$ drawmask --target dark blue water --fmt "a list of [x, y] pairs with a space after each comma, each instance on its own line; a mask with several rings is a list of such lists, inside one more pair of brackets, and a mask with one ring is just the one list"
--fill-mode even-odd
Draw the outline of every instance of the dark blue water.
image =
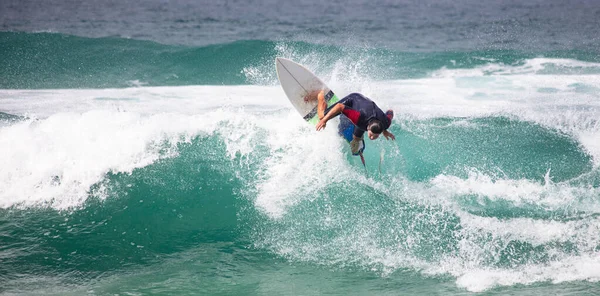
[[0, 25], [3, 31], [49, 31], [89, 37], [117, 37], [157, 41], [164, 44], [203, 45], [228, 43], [241, 40], [302, 41], [323, 44], [350, 45], [392, 48], [407, 51], [465, 51], [489, 49], [515, 49], [529, 52], [572, 49], [596, 51], [600, 45], [599, 28], [600, 8], [598, 2], [593, 0], [559, 1], [336, 1], [323, 2], [303, 0], [283, 3], [275, 1], [146, 1], [142, 3], [125, 1], [99, 1], [74, 3], [69, 1], [8, 1], [0, 3]]

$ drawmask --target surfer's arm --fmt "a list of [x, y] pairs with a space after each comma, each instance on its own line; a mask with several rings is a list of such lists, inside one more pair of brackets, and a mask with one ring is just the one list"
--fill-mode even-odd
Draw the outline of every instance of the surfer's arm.
[[326, 127], [326, 125], [327, 121], [341, 113], [344, 109], [345, 105], [339, 103], [329, 110], [329, 112], [317, 123], [316, 128], [317, 132], [318, 131]]
[[384, 130], [383, 133], [384, 137], [388, 140], [391, 138], [393, 140], [395, 140], [395, 136], [390, 132], [386, 130]]

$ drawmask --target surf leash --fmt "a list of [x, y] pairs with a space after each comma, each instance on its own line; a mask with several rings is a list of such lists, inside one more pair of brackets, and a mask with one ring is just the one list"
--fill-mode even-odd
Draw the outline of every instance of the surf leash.
[[380, 154], [379, 167], [379, 172], [381, 175], [382, 171], [381, 173], [381, 168], [384, 156], [384, 152], [386, 151], [382, 150]]
[[362, 152], [360, 152], [359, 155], [361, 159], [363, 165], [365, 169], [365, 173], [368, 177], [368, 172], [366, 166], [365, 160]]

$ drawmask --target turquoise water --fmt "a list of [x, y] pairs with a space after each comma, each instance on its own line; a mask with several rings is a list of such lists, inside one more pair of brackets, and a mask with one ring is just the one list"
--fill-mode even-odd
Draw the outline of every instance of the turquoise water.
[[[253, 3], [152, 2], [145, 4], [106, 1], [75, 5], [65, 2], [46, 4], [7, 1], [0, 4], [0, 267], [0, 294], [16, 295], [173, 295], [401, 295], [594, 295], [600, 293], [600, 121], [600, 67], [597, 32], [599, 7], [593, 2], [534, 1], [530, 3], [430, 2], [400, 4], [360, 2], [317, 4], [307, 1], [278, 6], [265, 0]], [[367, 141], [366, 171], [332, 127], [317, 133], [294, 112], [277, 81], [273, 59], [279, 55], [300, 62], [315, 72], [340, 96], [359, 91], [396, 113], [391, 129], [397, 141]]]
[[[13, 89], [66, 88], [96, 88], [146, 86], [207, 85], [276, 84], [272, 71], [272, 61], [276, 56], [287, 55], [315, 63], [316, 71], [330, 72], [336, 64], [344, 64], [360, 73], [361, 77], [375, 80], [423, 78], [440, 69], [471, 69], [491, 64], [499, 64], [517, 66], [537, 57], [561, 59], [572, 59], [596, 63], [600, 62], [597, 52], [574, 50], [554, 50], [535, 53], [517, 50], [481, 50], [421, 53], [400, 51], [387, 48], [376, 48], [369, 46], [349, 47], [307, 43], [303, 41], [270, 41], [244, 40], [221, 44], [198, 47], [159, 44], [151, 41], [125, 39], [112, 37], [89, 38], [53, 33], [0, 32], [0, 51], [5, 58], [0, 63], [1, 87]], [[600, 67], [594, 66], [549, 65], [535, 72], [542, 74], [600, 74]], [[267, 77], [255, 78], [250, 71]], [[488, 73], [495, 73], [494, 69], [490, 69]]]

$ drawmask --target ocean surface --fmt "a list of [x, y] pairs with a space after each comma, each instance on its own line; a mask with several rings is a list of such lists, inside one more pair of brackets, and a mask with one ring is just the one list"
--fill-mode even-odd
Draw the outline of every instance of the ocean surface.
[[[274, 1], [109, 0], [91, 1], [29, 1], [5, 0], [0, 2], [0, 295], [600, 295], [600, 1], [384, 1]], [[397, 140], [366, 141], [366, 170], [331, 126], [319, 133], [304, 122], [289, 103], [277, 81], [274, 58], [280, 56], [302, 63], [321, 77], [340, 97], [358, 91], [396, 113], [391, 129]]]

